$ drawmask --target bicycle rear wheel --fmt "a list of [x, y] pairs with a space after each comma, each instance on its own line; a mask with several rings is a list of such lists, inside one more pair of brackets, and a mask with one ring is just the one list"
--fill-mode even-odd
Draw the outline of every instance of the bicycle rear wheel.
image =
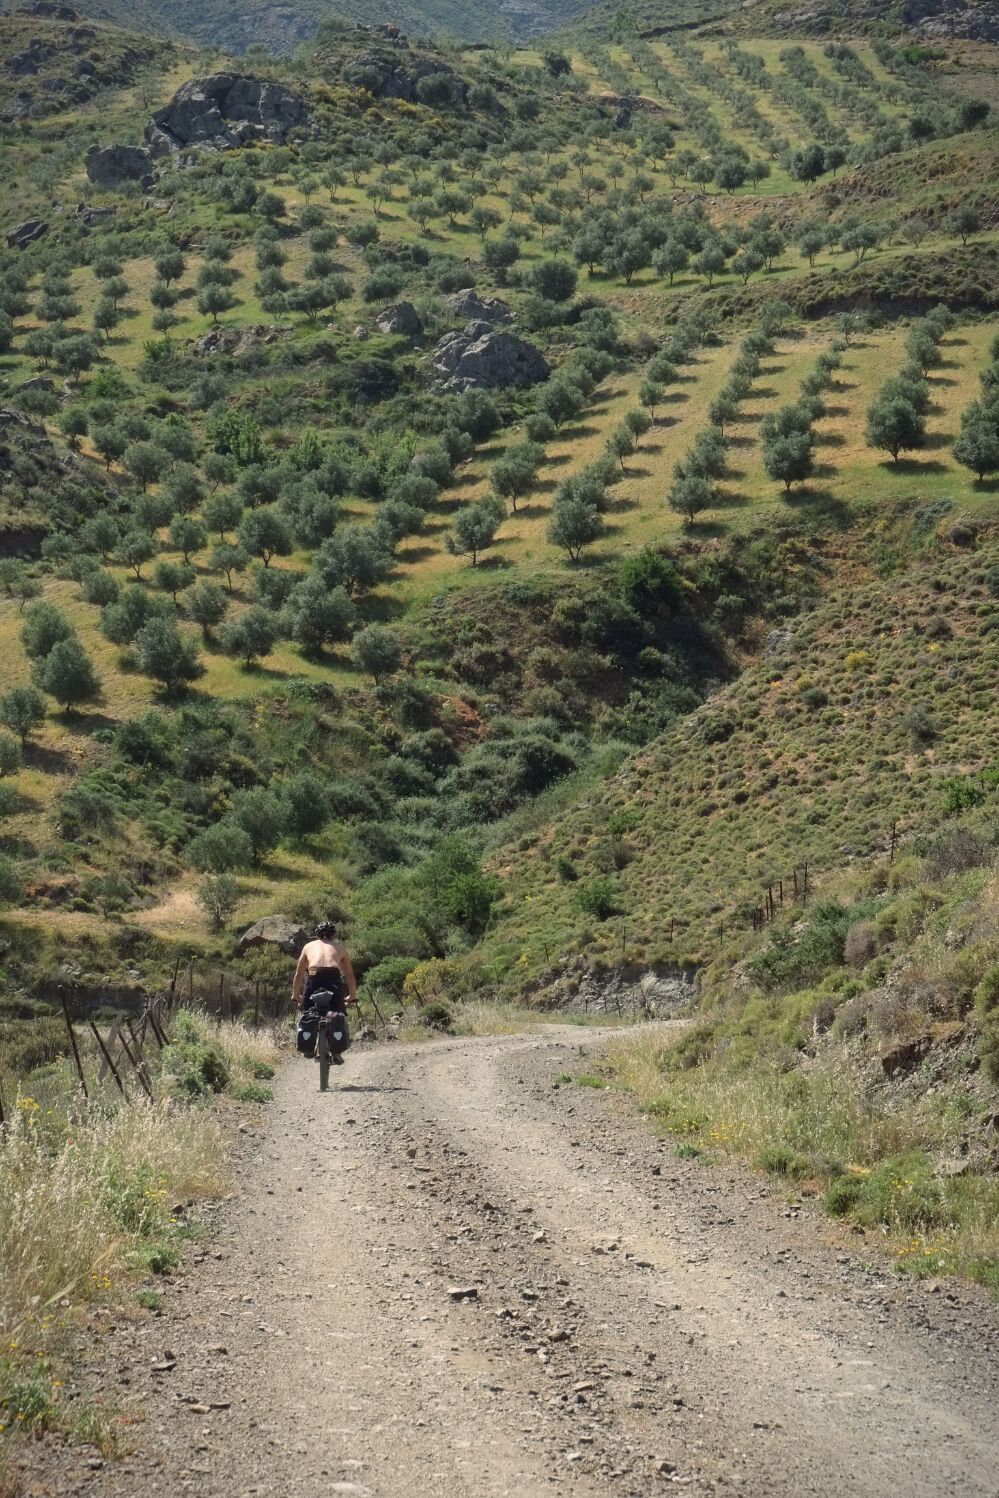
[[320, 1026], [318, 1040], [318, 1050], [320, 1081], [320, 1090], [324, 1092], [328, 1090], [328, 1085], [330, 1066], [330, 1049], [325, 1020]]

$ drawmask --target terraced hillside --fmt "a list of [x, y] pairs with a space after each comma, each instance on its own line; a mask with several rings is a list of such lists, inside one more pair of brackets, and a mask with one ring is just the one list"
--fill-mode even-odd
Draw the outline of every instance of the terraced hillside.
[[[113, 187], [87, 180], [86, 149], [143, 139], [194, 65], [175, 48], [166, 71], [100, 89], [91, 118], [64, 108], [8, 129], [3, 155], [11, 220], [42, 219], [43, 237], [2, 260], [4, 429], [2, 638], [14, 691], [3, 808], [12, 974], [29, 983], [37, 931], [86, 943], [85, 974], [124, 963], [139, 930], [221, 951], [226, 926], [282, 906], [308, 914], [333, 903], [350, 913], [358, 966], [398, 985], [416, 962], [475, 948], [497, 893], [480, 860], [515, 870], [499, 848], [507, 831], [593, 790], [629, 751], [717, 711], [700, 703], [737, 674], [775, 623], [850, 580], [883, 572], [901, 513], [987, 531], [994, 509], [988, 427], [995, 368], [995, 140], [988, 109], [892, 47], [693, 34], [587, 42], [571, 54], [411, 46], [391, 35], [328, 27], [305, 65], [260, 64], [284, 111], [243, 148], [156, 156]], [[505, 912], [497, 927], [495, 981], [535, 979], [542, 945]], [[686, 878], [672, 917], [702, 933], [718, 914], [709, 875]], [[559, 933], [571, 892], [544, 886]], [[659, 956], [657, 903], [640, 940]], [[466, 894], [441, 900], [441, 868]], [[592, 951], [614, 949], [609, 927], [593, 933]]]

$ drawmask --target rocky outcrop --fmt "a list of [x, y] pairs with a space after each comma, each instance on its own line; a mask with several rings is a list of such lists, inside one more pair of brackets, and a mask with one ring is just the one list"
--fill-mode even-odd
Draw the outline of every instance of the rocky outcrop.
[[376, 97], [415, 102], [418, 98], [417, 86], [422, 79], [432, 76], [445, 76], [450, 80], [452, 103], [465, 104], [468, 86], [440, 58], [408, 56], [403, 67], [394, 51], [371, 48], [356, 54], [345, 61], [341, 71], [342, 81], [354, 87], [361, 87]]
[[548, 363], [536, 347], [510, 332], [496, 330], [484, 321], [472, 321], [460, 332], [445, 335], [434, 348], [432, 358], [433, 368], [448, 390], [459, 392], [472, 388], [490, 389], [511, 386], [526, 387], [543, 381], [549, 374]]
[[491, 324], [509, 323], [512, 315], [507, 304], [498, 298], [492, 297], [481, 298], [473, 288], [465, 288], [444, 297], [444, 301], [450, 313], [457, 318], [462, 318], [468, 321], [479, 321]]
[[69, 6], [53, 2], [53, 0], [36, 0], [30, 4], [19, 8], [16, 13], [23, 15], [69, 22], [81, 21], [81, 16], [76, 10]]
[[283, 143], [293, 129], [307, 125], [310, 120], [304, 101], [282, 85], [245, 75], [219, 73], [208, 77], [193, 79], [183, 84], [167, 105], [156, 113], [146, 127], [145, 138], [152, 156], [160, 156], [192, 146], [233, 149], [257, 139]]
[[697, 975], [694, 969], [666, 968], [640, 970], [628, 968], [609, 971], [591, 970], [581, 958], [566, 960], [557, 976], [547, 982], [541, 995], [542, 1007], [554, 1009], [658, 1018], [678, 1017], [689, 1011], [697, 1000]]
[[907, 0], [902, 13], [903, 24], [918, 30], [921, 34], [934, 39], [951, 38], [999, 43], [999, 11], [994, 3], [976, 3], [965, 0]]
[[91, 146], [85, 158], [85, 167], [88, 178], [93, 184], [105, 190], [112, 190], [128, 183], [139, 183], [144, 189], [153, 185], [153, 162], [149, 151], [141, 147], [114, 144], [103, 147]]
[[30, 77], [35, 75], [46, 62], [58, 56], [58, 49], [50, 43], [43, 42], [39, 37], [31, 38], [26, 48], [21, 52], [11, 55], [4, 64], [4, 71], [14, 77]]
[[23, 249], [45, 235], [48, 230], [48, 222], [38, 219], [32, 219], [24, 222], [8, 231], [6, 235], [6, 241], [8, 248]]
[[239, 939], [238, 947], [241, 952], [261, 945], [274, 945], [287, 954], [297, 956], [309, 938], [309, 933], [298, 924], [281, 915], [276, 915], [261, 919], [246, 930]]
[[414, 306], [409, 301], [402, 301], [386, 308], [375, 317], [375, 326], [383, 333], [410, 338], [419, 337], [423, 331], [423, 324]]

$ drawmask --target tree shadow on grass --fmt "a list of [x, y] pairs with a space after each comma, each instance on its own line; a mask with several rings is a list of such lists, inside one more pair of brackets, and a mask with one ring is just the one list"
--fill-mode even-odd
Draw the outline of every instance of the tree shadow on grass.
[[520, 504], [516, 511], [511, 511], [510, 519], [523, 520], [534, 520], [542, 517], [550, 513], [549, 507], [540, 503]]
[[915, 457], [909, 458], [901, 456], [897, 462], [891, 462], [880, 465], [890, 472], [907, 474], [915, 476], [933, 473], [944, 473], [949, 471], [948, 466], [934, 459], [924, 460]]
[[425, 544], [411, 548], [407, 548], [405, 552], [400, 554], [400, 561], [405, 565], [415, 565], [428, 560], [437, 554], [439, 547], [429, 544]]
[[[739, 491], [725, 488], [716, 488], [713, 495], [711, 507], [713, 511], [726, 511], [743, 508], [749, 503], [747, 497]], [[734, 478], [739, 477], [733, 472], [729, 477]]]
[[640, 507], [638, 500], [631, 496], [618, 496], [610, 502], [608, 509], [609, 513], [621, 514], [631, 512], [636, 510]]
[[727, 434], [727, 444], [730, 449], [744, 450], [755, 446], [755, 438], [744, 435], [733, 435]]
[[463, 499], [460, 495], [453, 495], [450, 491], [439, 496], [435, 503], [435, 514], [439, 516], [448, 517], [468, 503], [467, 499]]
[[479, 572], [496, 572], [509, 570], [516, 565], [512, 560], [493, 553], [479, 557], [475, 570]]
[[481, 476], [471, 471], [467, 470], [460, 473], [453, 479], [452, 483], [448, 486], [449, 492], [462, 491], [477, 486], [481, 481]]
[[[373, 593], [367, 595], [364, 601], [363, 616], [363, 623], [376, 622], [383, 623], [397, 621], [406, 611], [406, 604], [396, 596], [383, 593]], [[328, 651], [320, 655], [306, 657], [316, 664], [331, 666], [344, 663]], [[437, 549], [431, 547], [402, 557], [401, 561], [405, 564], [411, 560], [424, 559], [421, 551], [425, 550], [428, 557], [436, 554]]]
[[814, 431], [815, 446], [819, 447], [838, 448], [846, 445], [846, 439], [842, 434], [829, 432]]
[[806, 484], [780, 493], [780, 497], [791, 509], [809, 516], [810, 520], [823, 523], [841, 530], [847, 529], [851, 523], [850, 508], [839, 498], [833, 495], [829, 490]]
[[692, 523], [683, 525], [683, 535], [690, 538], [695, 538], [703, 540], [719, 538], [727, 534], [727, 526], [719, 520], [697, 519]]
[[99, 731], [117, 729], [118, 720], [96, 709], [74, 711], [62, 711], [56, 715], [60, 723], [68, 732], [81, 736], [89, 736]]
[[69, 755], [60, 750], [33, 743], [29, 740], [23, 751], [23, 761], [25, 768], [50, 775], [66, 773], [72, 768], [73, 762]]
[[255, 681], [275, 683], [284, 682], [289, 679], [290, 672], [271, 666], [267, 666], [259, 661], [247, 666], [244, 661], [237, 661], [239, 678]]

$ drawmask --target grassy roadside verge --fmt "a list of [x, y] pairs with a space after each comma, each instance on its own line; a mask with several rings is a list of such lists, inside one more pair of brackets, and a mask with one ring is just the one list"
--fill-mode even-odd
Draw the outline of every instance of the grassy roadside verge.
[[39, 1067], [22, 1081], [0, 1139], [0, 1468], [0, 1498], [9, 1498], [18, 1491], [10, 1460], [16, 1442], [56, 1431], [113, 1455], [121, 1439], [113, 1411], [67, 1394], [74, 1347], [109, 1315], [121, 1320], [155, 1306], [155, 1280], [178, 1269], [184, 1240], [198, 1234], [199, 1204], [222, 1193], [226, 1185], [227, 1134], [238, 1102], [263, 1103], [270, 1097], [264, 1084], [279, 1056], [272, 1038], [235, 1023], [217, 1026], [195, 1011], [181, 1011], [173, 1021], [171, 1043], [158, 1059], [154, 1103], [101, 1090], [84, 1106], [65, 1062]]
[[956, 1274], [980, 1282], [999, 1296], [999, 827], [988, 775], [954, 783], [956, 801], [980, 795], [981, 805], [912, 843], [894, 863], [860, 864], [825, 884], [815, 902], [743, 941], [702, 973], [702, 998], [690, 1026], [680, 1033], [641, 1028], [609, 1048], [608, 1077], [631, 1094], [643, 1112], [688, 1155], [730, 1153], [821, 1200], [824, 1210], [883, 1237], [900, 1271], [920, 1277]]

